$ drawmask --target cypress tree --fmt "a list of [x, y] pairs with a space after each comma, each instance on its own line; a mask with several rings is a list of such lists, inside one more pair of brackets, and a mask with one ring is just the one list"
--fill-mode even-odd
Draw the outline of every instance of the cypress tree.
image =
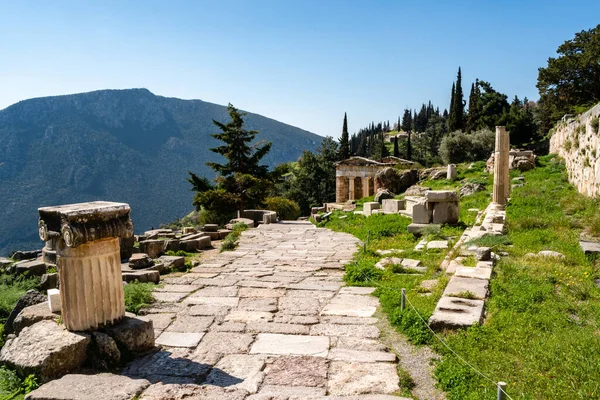
[[451, 113], [453, 116], [453, 126], [450, 127], [450, 130], [464, 130], [465, 126], [464, 117], [464, 105], [465, 105], [462, 87], [461, 79], [461, 68], [459, 67], [457, 76], [456, 87], [454, 95], [454, 101]]
[[342, 134], [340, 140], [339, 155], [342, 160], [343, 160], [347, 159], [350, 155], [349, 141], [349, 137], [347, 123], [347, 115], [346, 113], [344, 114], [343, 127]]
[[393, 156], [396, 157], [400, 157], [398, 142], [398, 138], [397, 135], [394, 139]]
[[406, 155], [406, 159], [410, 161], [412, 156], [411, 137], [411, 133], [409, 129], [408, 133]]
[[410, 110], [405, 108], [402, 120], [401, 129], [406, 132], [410, 132], [412, 128], [412, 114]]
[[475, 131], [477, 129], [478, 121], [480, 116], [479, 103], [480, 92], [479, 91], [479, 83], [477, 78], [476, 81], [472, 86], [469, 98], [469, 104], [467, 120], [466, 127], [466, 131], [469, 132]]
[[452, 87], [450, 104], [448, 116], [448, 125], [449, 131], [453, 131], [454, 129], [453, 128], [455, 125], [454, 107], [455, 103], [455, 84], [453, 81]]

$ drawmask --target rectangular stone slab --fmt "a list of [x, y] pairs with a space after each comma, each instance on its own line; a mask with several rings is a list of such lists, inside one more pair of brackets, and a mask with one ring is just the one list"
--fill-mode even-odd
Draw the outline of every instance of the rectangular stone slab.
[[250, 350], [250, 354], [270, 354], [293, 355], [308, 355], [322, 357], [326, 357], [329, 349], [329, 337], [321, 336], [294, 335], [262, 333], [257, 336], [256, 340]]
[[486, 298], [488, 289], [488, 281], [482, 279], [466, 278], [461, 277], [454, 275], [450, 280], [443, 294], [443, 296], [455, 297], [458, 294], [462, 292], [469, 292], [473, 294], [476, 297], [474, 298], [483, 300]]
[[455, 276], [460, 277], [478, 279], [489, 281], [491, 278], [492, 269], [484, 267], [460, 267], [456, 269]]
[[448, 328], [453, 329], [467, 327], [477, 323], [481, 323], [483, 319], [484, 304], [484, 300], [472, 300], [453, 297], [442, 297], [438, 303], [429, 321], [430, 328], [438, 330]]

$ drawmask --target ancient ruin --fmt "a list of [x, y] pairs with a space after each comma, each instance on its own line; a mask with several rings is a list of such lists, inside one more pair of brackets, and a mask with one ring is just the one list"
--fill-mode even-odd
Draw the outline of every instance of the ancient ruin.
[[107, 202], [92, 202], [51, 207], [43, 207], [38, 210], [40, 217], [38, 225], [40, 238], [46, 242], [54, 242], [50, 247], [56, 249], [57, 264], [60, 283], [60, 292], [62, 316], [66, 328], [72, 331], [88, 331], [116, 322], [125, 315], [124, 295], [122, 286], [119, 239], [133, 237], [133, 225], [129, 215], [131, 210], [127, 204]]
[[356, 156], [336, 163], [336, 203], [340, 203], [374, 195], [379, 189], [376, 177], [378, 171], [383, 168], [394, 166], [400, 163], [407, 166], [413, 165], [413, 162], [394, 157], [387, 157], [378, 161]]
[[509, 182], [509, 154], [510, 148], [509, 139], [509, 135], [504, 126], [498, 126], [496, 129], [496, 135], [494, 159], [494, 177], [493, 198], [493, 202], [497, 205], [501, 207], [505, 206], [508, 198], [510, 189]]

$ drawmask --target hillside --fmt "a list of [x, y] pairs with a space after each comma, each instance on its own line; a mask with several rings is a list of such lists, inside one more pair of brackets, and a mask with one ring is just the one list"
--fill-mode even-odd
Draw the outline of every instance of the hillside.
[[[100, 199], [130, 203], [136, 233], [182, 216], [190, 211], [193, 196], [186, 178], [188, 170], [211, 178], [215, 175], [204, 163], [218, 159], [209, 149], [218, 143], [209, 134], [217, 132], [211, 120], [228, 121], [226, 107], [197, 100], [185, 100], [157, 96], [145, 89], [105, 90], [79, 94], [25, 100], [0, 111], [0, 198], [2, 202], [0, 213], [0, 256], [14, 249], [39, 248], [42, 244], [37, 235], [37, 208], [41, 206], [88, 201]], [[247, 128], [259, 130], [258, 140], [273, 141], [273, 148], [264, 160], [270, 166], [297, 159], [303, 150], [314, 150], [321, 140], [320, 136], [250, 112], [245, 118]]]

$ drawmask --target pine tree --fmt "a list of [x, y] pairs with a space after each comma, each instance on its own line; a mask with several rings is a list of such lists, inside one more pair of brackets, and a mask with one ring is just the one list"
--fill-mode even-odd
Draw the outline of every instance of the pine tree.
[[340, 140], [339, 153], [340, 159], [344, 160], [348, 158], [350, 156], [349, 139], [348, 129], [347, 122], [347, 117], [346, 113], [344, 114], [343, 127], [342, 134]]

